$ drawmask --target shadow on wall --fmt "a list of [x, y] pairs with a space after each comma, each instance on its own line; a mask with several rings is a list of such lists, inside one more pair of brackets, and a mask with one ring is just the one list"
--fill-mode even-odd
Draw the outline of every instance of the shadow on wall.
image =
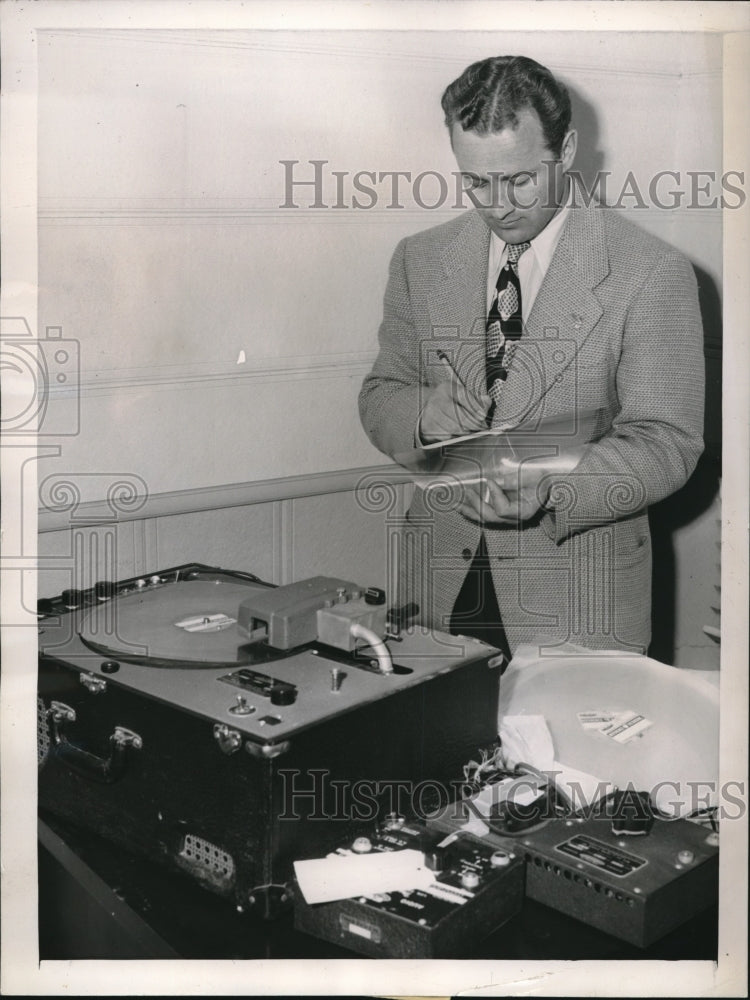
[[[699, 289], [699, 297], [704, 330], [704, 352], [706, 364], [706, 385], [704, 430], [705, 450], [692, 476], [681, 490], [652, 507], [649, 511], [653, 546], [653, 634], [649, 654], [656, 659], [673, 664], [675, 653], [675, 620], [676, 565], [674, 546], [674, 532], [699, 516], [712, 504], [718, 492], [721, 472], [722, 336], [722, 322], [721, 301], [716, 283], [705, 271], [694, 265]], [[718, 570], [713, 566], [705, 566], [705, 572], [718, 576]]]
[[[680, 528], [698, 518], [714, 501], [718, 492], [721, 472], [722, 342], [722, 312], [719, 291], [713, 278], [701, 268], [694, 265], [699, 291], [699, 298], [704, 331], [704, 349], [706, 375], [704, 434], [705, 450], [692, 476], [681, 490], [649, 510], [653, 548], [653, 632], [649, 655], [666, 663], [674, 663], [676, 644], [676, 569], [674, 534]], [[575, 165], [588, 191], [594, 191], [598, 174], [604, 169], [605, 157], [599, 146], [599, 127], [596, 108], [566, 80], [572, 107], [572, 121], [578, 132], [578, 147]], [[715, 566], [706, 566], [706, 573], [716, 573]]]

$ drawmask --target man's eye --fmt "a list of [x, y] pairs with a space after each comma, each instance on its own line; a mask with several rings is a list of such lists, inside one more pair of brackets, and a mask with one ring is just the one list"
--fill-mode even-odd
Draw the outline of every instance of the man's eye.
[[512, 179], [511, 183], [514, 188], [527, 186], [531, 183], [533, 179], [532, 175], [528, 174], [522, 174]]

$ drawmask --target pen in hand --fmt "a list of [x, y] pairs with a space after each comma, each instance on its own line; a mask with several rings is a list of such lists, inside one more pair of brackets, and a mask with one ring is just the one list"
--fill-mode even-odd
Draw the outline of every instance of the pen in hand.
[[437, 356], [441, 362], [451, 374], [458, 384], [465, 388], [465, 384], [457, 372], [446, 352], [442, 350], [437, 350]]
[[420, 443], [430, 445], [473, 434], [486, 427], [486, 414], [491, 401], [484, 393], [478, 395], [469, 388], [455, 369], [447, 352], [436, 348], [434, 356], [449, 378], [438, 378], [435, 384], [428, 387], [427, 400], [419, 416], [418, 431]]

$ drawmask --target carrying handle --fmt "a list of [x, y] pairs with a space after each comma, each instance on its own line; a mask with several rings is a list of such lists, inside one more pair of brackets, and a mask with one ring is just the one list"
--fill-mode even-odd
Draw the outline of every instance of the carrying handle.
[[100, 757], [70, 742], [64, 731], [65, 727], [76, 720], [76, 712], [65, 704], [53, 701], [47, 714], [50, 722], [51, 734], [56, 758], [71, 770], [90, 780], [106, 784], [111, 784], [121, 779], [126, 772], [128, 761], [132, 751], [142, 749], [143, 743], [142, 738], [132, 731], [117, 725], [109, 739], [110, 752], [108, 757]]

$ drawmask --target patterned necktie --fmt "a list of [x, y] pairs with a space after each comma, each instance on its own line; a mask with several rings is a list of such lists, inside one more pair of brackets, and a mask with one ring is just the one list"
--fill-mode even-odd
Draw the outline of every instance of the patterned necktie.
[[495, 403], [507, 375], [508, 369], [516, 344], [522, 333], [522, 311], [521, 290], [518, 275], [517, 265], [520, 257], [530, 246], [529, 242], [507, 245], [507, 261], [498, 278], [495, 293], [486, 323], [487, 381], [487, 390]]

